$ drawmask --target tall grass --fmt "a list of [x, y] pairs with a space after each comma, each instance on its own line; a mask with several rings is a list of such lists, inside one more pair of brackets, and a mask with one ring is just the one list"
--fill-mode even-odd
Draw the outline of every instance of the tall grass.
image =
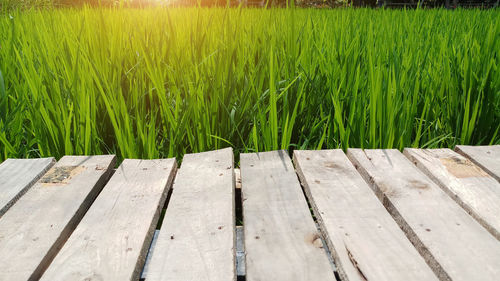
[[241, 151], [260, 151], [273, 149], [359, 147], [366, 148], [451, 147], [457, 144], [500, 144], [500, 27], [498, 10], [325, 10], [165, 8], [145, 9], [84, 9], [33, 10], [0, 15], [0, 158], [12, 157], [61, 156], [65, 154], [117, 153], [120, 157], [147, 158], [168, 157], [229, 146]]

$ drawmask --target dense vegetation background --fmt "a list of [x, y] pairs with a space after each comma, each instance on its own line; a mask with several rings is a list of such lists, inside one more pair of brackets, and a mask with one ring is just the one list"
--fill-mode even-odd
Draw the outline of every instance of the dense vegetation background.
[[51, 8], [92, 6], [95, 7], [132, 7], [139, 8], [165, 6], [195, 6], [212, 7], [214, 6], [225, 7], [229, 6], [234, 7], [240, 6], [263, 7], [309, 7], [321, 8], [344, 7], [399, 7], [416, 8], [444, 7], [452, 9], [459, 7], [464, 7], [491, 8], [499, 6], [500, 0], [2, 0], [0, 3], [0, 10], [4, 10], [38, 8]]
[[179, 8], [126, 9], [84, 8], [11, 11], [0, 14], [0, 159], [15, 157], [61, 156], [65, 154], [90, 154], [115, 153], [122, 157], [156, 158], [232, 146], [239, 151], [260, 151], [273, 149], [359, 147], [367, 148], [451, 147], [457, 144], [500, 144], [500, 114], [500, 24], [497, 10], [354, 10]]

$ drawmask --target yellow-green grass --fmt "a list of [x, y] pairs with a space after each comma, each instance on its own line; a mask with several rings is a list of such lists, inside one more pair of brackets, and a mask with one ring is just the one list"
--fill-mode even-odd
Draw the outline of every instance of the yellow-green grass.
[[259, 151], [280, 149], [444, 147], [452, 147], [457, 144], [500, 144], [500, 10], [381, 10], [359, 9], [322, 10], [308, 9], [235, 9], [211, 8], [95, 9], [85, 8], [13, 11], [0, 13], [0, 158], [115, 153], [121, 158], [137, 158], [180, 157], [184, 154], [232, 146], [238, 151]]

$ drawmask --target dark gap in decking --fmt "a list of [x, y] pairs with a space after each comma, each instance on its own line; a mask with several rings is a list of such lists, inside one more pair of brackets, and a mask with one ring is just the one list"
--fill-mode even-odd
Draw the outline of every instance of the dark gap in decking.
[[245, 253], [244, 237], [243, 214], [242, 198], [241, 185], [241, 176], [240, 169], [234, 169], [235, 191], [235, 223], [236, 227], [235, 231], [236, 239], [236, 253], [235, 251], [237, 281], [246, 280]]
[[172, 183], [172, 187], [168, 190], [167, 197], [165, 201], [164, 205], [160, 213], [160, 218], [159, 216], [158, 222], [156, 228], [156, 230], [159, 230], [161, 228], [165, 215], [173, 190], [173, 185]]
[[242, 203], [241, 190], [240, 188], [236, 188], [235, 191], [235, 225], [238, 226], [243, 226], [243, 216]]
[[309, 198], [306, 193], [304, 186], [297, 174], [296, 173], [297, 178], [299, 181], [303, 195], [306, 201], [311, 215], [318, 229], [319, 229], [318, 225], [318, 221], [316, 216], [314, 213], [313, 207], [312, 206], [309, 200]]
[[302, 192], [304, 197], [306, 201], [311, 215], [316, 225], [317, 227], [318, 225], [317, 217], [315, 216], [313, 208], [305, 191], [305, 189], [302, 182], [301, 182], [299, 178], [299, 180], [301, 187]]

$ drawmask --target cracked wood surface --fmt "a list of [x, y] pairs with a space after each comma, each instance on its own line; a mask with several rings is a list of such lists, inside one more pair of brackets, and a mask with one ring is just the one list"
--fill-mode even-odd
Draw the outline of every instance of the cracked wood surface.
[[85, 213], [106, 182], [114, 166], [115, 158], [112, 154], [102, 156], [65, 156], [60, 160], [31, 188], [5, 214], [0, 220], [0, 256], [3, 260], [0, 264], [0, 280], [37, 280], [57, 253]]
[[185, 155], [173, 185], [173, 190], [163, 223], [148, 267], [147, 280], [195, 280], [200, 281], [207, 280], [236, 280], [235, 261], [235, 225], [233, 155], [232, 149], [228, 148], [215, 151]]
[[147, 251], [169, 188], [175, 174], [176, 164], [175, 159], [147, 160], [138, 160], [126, 159], [122, 163], [97, 198], [84, 217], [40, 280], [54, 281], [61, 280], [137, 280], [144, 264]]
[[428, 176], [432, 179], [453, 199], [489, 231], [493, 235], [500, 240], [500, 182], [490, 176], [480, 168], [463, 156], [449, 149], [405, 149], [404, 154], [419, 168]]
[[342, 150], [302, 151], [294, 150], [294, 163], [310, 203], [332, 254], [340, 276], [342, 280], [437, 280], [435, 275], [392, 218], [367, 184], [355, 169]]
[[261, 280], [279, 280], [288, 281], [317, 280], [335, 280], [332, 268], [329, 263], [328, 258], [322, 246], [322, 242], [313, 220], [290, 159], [286, 151], [272, 151], [272, 152], [240, 154], [242, 186], [244, 228], [246, 256], [246, 280], [250, 281]]
[[55, 163], [54, 158], [41, 158], [39, 159], [6, 159], [0, 166], [0, 218], [38, 179]]
[[371, 150], [349, 149], [347, 155], [368, 183], [369, 182], [381, 201], [440, 279], [445, 280], [498, 280], [500, 275], [500, 243], [485, 229], [430, 179], [426, 176], [400, 152], [396, 150]]
[[500, 145], [484, 146], [473, 146], [457, 145], [455, 149], [457, 152], [469, 158], [473, 162], [487, 172], [498, 181], [500, 182]]

